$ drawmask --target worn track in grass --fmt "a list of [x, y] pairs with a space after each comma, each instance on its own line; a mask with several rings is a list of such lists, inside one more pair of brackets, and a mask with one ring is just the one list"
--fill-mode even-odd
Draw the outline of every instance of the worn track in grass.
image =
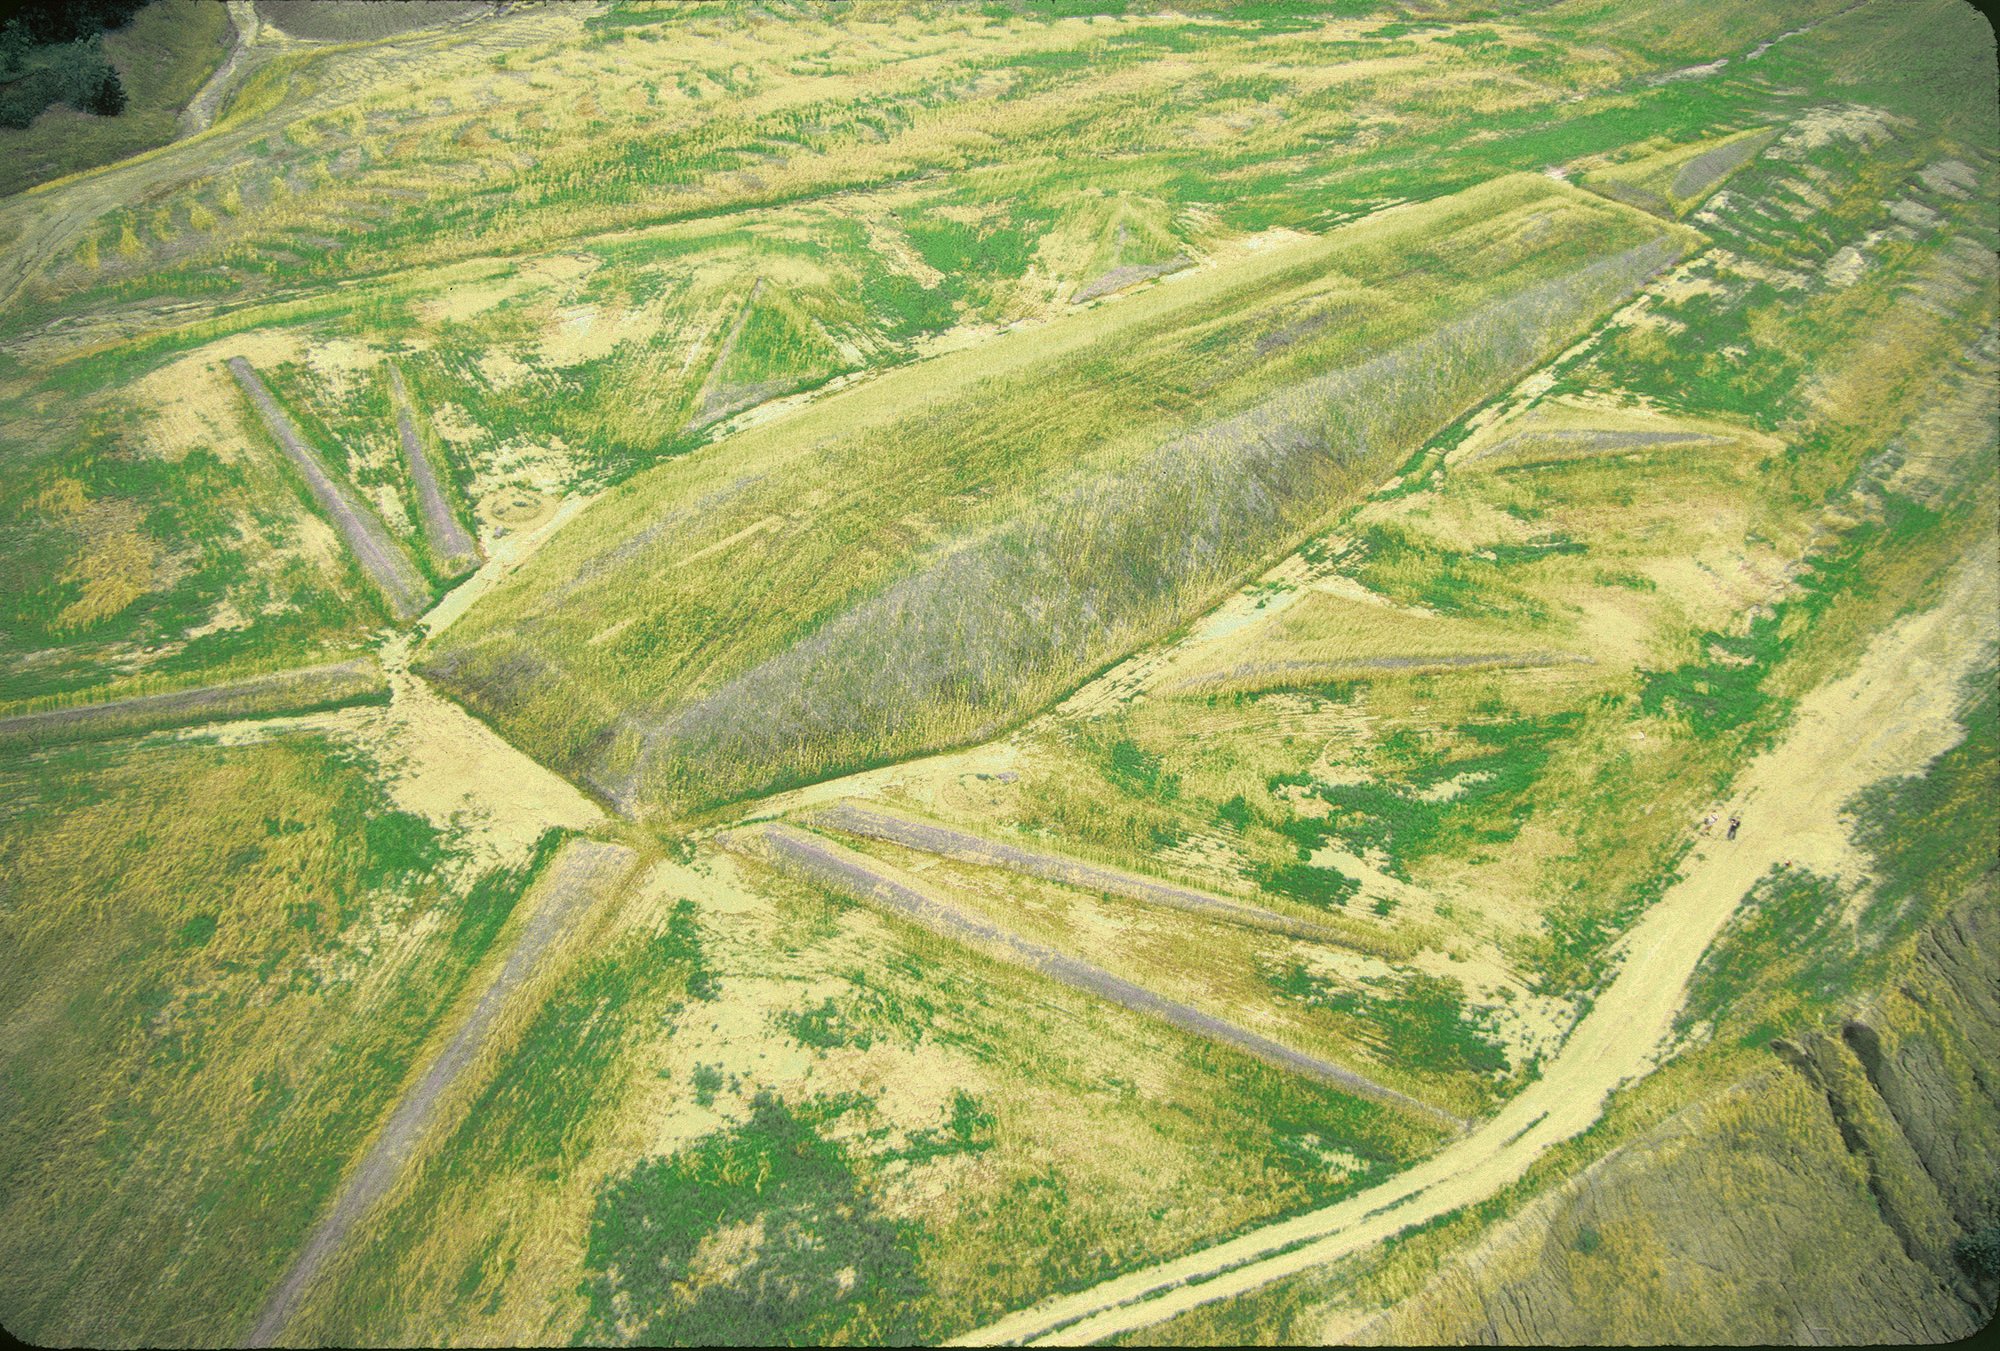
[[844, 802], [813, 813], [810, 822], [853, 835], [881, 840], [914, 850], [1052, 880], [1088, 891], [1105, 893], [1286, 936], [1353, 947], [1368, 947], [1366, 936], [1106, 866], [1018, 846]]
[[403, 1097], [339, 1189], [337, 1197], [262, 1310], [248, 1337], [248, 1346], [270, 1346], [281, 1333], [311, 1282], [356, 1224], [386, 1194], [434, 1121], [440, 1101], [486, 1045], [493, 1023], [511, 995], [528, 981], [559, 934], [629, 873], [638, 856], [624, 846], [574, 838], [565, 843], [525, 902], [533, 907], [504, 963], [464, 1023]]
[[388, 371], [395, 404], [400, 438], [409, 472], [416, 488], [428, 540], [439, 561], [454, 575], [475, 568], [481, 559], [476, 544], [454, 514], [440, 487], [435, 469], [417, 434], [414, 411], [399, 369], [391, 362]]
[[305, 479], [313, 497], [341, 533], [362, 570], [383, 594], [398, 621], [409, 621], [424, 611], [430, 600], [430, 588], [401, 551], [375, 513], [333, 478], [246, 359], [240, 356], [229, 358], [228, 368], [252, 400], [274, 438]]
[[782, 823], [766, 823], [721, 837], [720, 844], [880, 906], [939, 935], [967, 945], [1011, 964], [1023, 966], [1059, 983], [1159, 1019], [1204, 1039], [1231, 1046], [1281, 1069], [1310, 1076], [1341, 1089], [1418, 1114], [1457, 1130], [1467, 1123], [1444, 1110], [1373, 1081], [1348, 1068], [1306, 1054], [1224, 1020], [1169, 999], [1090, 964], [1029, 941], [916, 888], [878, 861]]
[[360, 658], [351, 661], [299, 669], [201, 687], [37, 711], [0, 718], [0, 745], [33, 745], [97, 739], [197, 723], [319, 711], [388, 696], [390, 686], [374, 658]]

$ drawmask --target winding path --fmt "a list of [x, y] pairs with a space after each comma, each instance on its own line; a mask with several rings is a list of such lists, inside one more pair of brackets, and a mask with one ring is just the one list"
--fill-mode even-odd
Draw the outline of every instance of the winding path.
[[260, 26], [252, 0], [228, 0], [226, 12], [233, 31], [231, 52], [181, 112], [178, 122], [178, 135], [183, 138], [198, 134], [211, 126], [222, 99], [232, 83], [247, 51], [259, 42]]
[[1711, 841], [1691, 855], [1680, 878], [1620, 943], [1621, 969], [1537, 1080], [1473, 1133], [1396, 1178], [1330, 1207], [1261, 1227], [1233, 1240], [1048, 1301], [956, 1339], [955, 1344], [1085, 1344], [1130, 1334], [1207, 1303], [1243, 1294], [1378, 1243], [1405, 1228], [1485, 1200], [1520, 1178], [1545, 1151], [1595, 1123], [1610, 1092], [1656, 1067], [1700, 959], [1758, 879], [1786, 860], [1837, 870], [1852, 856], [1842, 809], [1860, 790], [1887, 777], [1915, 773], [1963, 736], [1956, 720], [1962, 683], [1992, 658], [1992, 643], [1966, 643], [1967, 633], [1986, 632], [2000, 599], [2000, 541], [1992, 540], [1959, 567], [1941, 604], [1926, 613], [1906, 618], [1874, 639], [1854, 672], [1807, 695], [1785, 739], [1743, 770], [1729, 804], [1747, 823], [1738, 841]]

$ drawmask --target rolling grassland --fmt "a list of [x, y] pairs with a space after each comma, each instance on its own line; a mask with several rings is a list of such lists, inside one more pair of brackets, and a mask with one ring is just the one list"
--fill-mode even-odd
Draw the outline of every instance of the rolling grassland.
[[0, 214], [0, 1041], [0, 1325], [33, 1342], [108, 1344], [841, 1344], [1038, 1339], [1182, 1343], [1945, 1339], [1990, 1318], [2000, 1276], [2000, 1104], [1993, 1097], [1994, 592], [2000, 572], [2000, 123], [1990, 30], [1959, 0], [1150, 3], [1146, 0], [380, 6], [235, 3], [165, 34], [179, 0], [158, 0], [107, 53], [156, 52], [127, 122], [54, 111], [10, 141]]

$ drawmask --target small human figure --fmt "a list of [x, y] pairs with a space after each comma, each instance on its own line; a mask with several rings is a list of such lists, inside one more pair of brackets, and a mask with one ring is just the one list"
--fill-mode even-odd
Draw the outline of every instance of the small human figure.
[[1727, 839], [1732, 841], [1736, 838], [1741, 822], [1738, 816], [1732, 815], [1729, 820], [1727, 830]]
[[1712, 812], [1705, 817], [1700, 826], [1700, 832], [1704, 835], [1710, 834], [1718, 818], [1716, 814]]

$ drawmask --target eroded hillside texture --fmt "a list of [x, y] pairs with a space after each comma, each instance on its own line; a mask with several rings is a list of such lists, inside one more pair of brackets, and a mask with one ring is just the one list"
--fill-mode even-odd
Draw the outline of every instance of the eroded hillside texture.
[[153, 0], [5, 33], [0, 220], [0, 1326], [53, 1345], [1932, 1343], [1976, 1333], [2000, 1290], [2000, 97], [1993, 27], [1965, 0], [1059, 0], [540, 4]]

